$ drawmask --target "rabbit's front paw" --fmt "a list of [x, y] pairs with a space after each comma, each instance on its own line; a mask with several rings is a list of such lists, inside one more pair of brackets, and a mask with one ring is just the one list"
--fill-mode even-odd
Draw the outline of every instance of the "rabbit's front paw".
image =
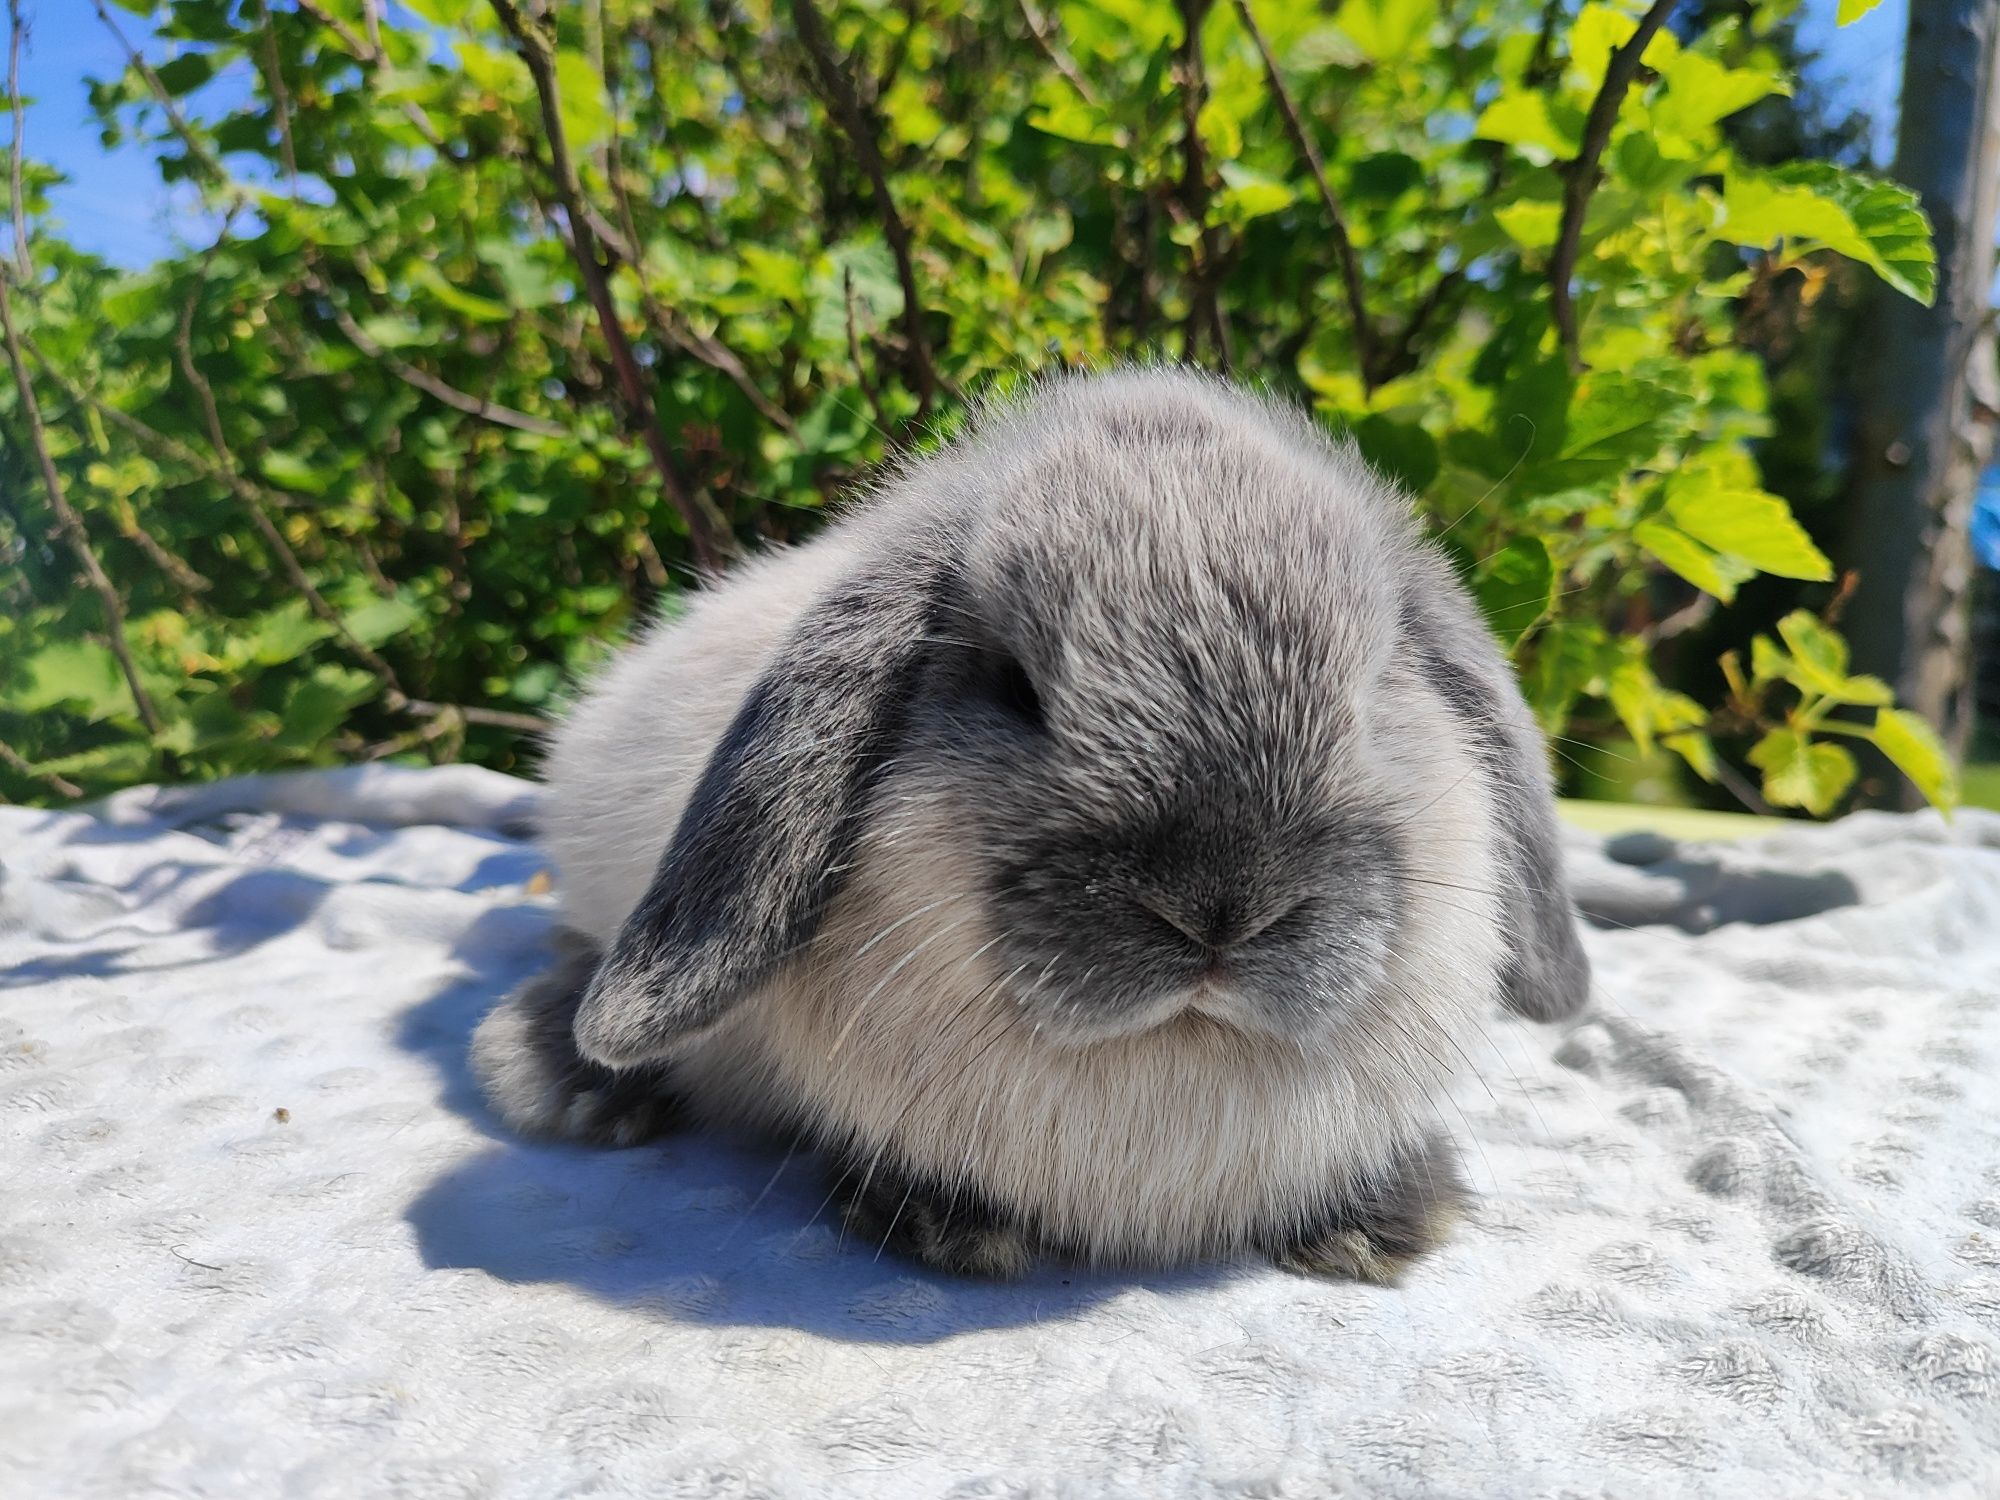
[[1448, 1143], [1435, 1136], [1419, 1148], [1401, 1154], [1380, 1172], [1339, 1192], [1302, 1223], [1267, 1239], [1262, 1246], [1280, 1267], [1302, 1273], [1391, 1285], [1409, 1266], [1443, 1242], [1470, 1197]]
[[582, 1057], [573, 1036], [574, 1011], [598, 963], [595, 947], [575, 933], [558, 934], [556, 962], [512, 993], [477, 1027], [472, 1044], [471, 1066], [488, 1100], [509, 1126], [525, 1134], [619, 1147], [636, 1145], [676, 1128], [685, 1114], [667, 1067], [657, 1064], [615, 1071]]

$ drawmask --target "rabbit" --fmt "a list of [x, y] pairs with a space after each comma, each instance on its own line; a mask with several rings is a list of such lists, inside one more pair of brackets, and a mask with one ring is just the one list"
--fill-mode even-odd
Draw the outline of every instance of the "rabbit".
[[473, 1069], [502, 1120], [525, 1133], [627, 1145], [694, 1121], [730, 1120], [803, 1136], [822, 1150], [845, 1221], [857, 1234], [945, 1271], [1013, 1277], [1041, 1258], [1150, 1266], [1256, 1254], [1307, 1272], [1386, 1283], [1444, 1238], [1468, 1194], [1435, 1112], [1462, 1034], [1494, 1003], [1546, 1022], [1578, 1011], [1590, 981], [1561, 867], [1545, 747], [1502, 654], [1445, 559], [1420, 537], [1407, 500], [1301, 412], [1210, 376], [1145, 367], [1052, 378], [979, 411], [955, 440], [886, 474], [869, 498], [804, 545], [770, 552], [691, 596], [608, 665], [552, 735], [542, 818], [568, 932], [554, 966], [491, 1013], [475, 1033]]

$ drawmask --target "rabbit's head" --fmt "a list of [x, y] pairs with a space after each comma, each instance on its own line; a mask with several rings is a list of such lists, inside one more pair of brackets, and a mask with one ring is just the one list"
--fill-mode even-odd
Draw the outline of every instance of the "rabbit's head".
[[[1200, 376], [1139, 372], [1045, 384], [1023, 402], [990, 409], [963, 438], [898, 473], [850, 524], [853, 568], [807, 608], [714, 751], [647, 891], [599, 969], [576, 1017], [582, 1050], [613, 1066], [674, 1055], [789, 963], [806, 963], [826, 911], [864, 855], [878, 891], [904, 857], [911, 875], [896, 908], [868, 914], [879, 940], [971, 924], [978, 967], [1054, 1047], [1131, 1037], [1191, 1017], [1307, 1050], [1427, 1007], [1459, 1017], [1503, 990], [1519, 1010], [1554, 1015], [1581, 1000], [1582, 961], [1559, 888], [1539, 744], [1501, 659], [1448, 571], [1417, 541], [1405, 501], [1298, 415]], [[925, 891], [922, 872], [947, 868], [965, 889]]]

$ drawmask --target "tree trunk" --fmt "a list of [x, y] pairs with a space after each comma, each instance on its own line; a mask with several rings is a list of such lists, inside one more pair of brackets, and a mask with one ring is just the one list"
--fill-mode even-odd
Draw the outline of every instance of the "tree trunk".
[[1858, 668], [1888, 679], [1902, 703], [1928, 718], [1961, 757], [1973, 724], [1969, 605], [1973, 578], [1969, 521], [1977, 481], [1993, 450], [1992, 419], [2000, 405], [1989, 304], [1994, 268], [1996, 206], [2000, 206], [2000, 112], [1996, 112], [1996, 69], [2000, 69], [2000, 0], [1911, 0], [1894, 178], [1919, 193], [1936, 235], [1940, 274], [1936, 303], [1927, 309], [1882, 287], [1876, 297], [1868, 368], [1860, 372], [1859, 449], [1852, 481], [1850, 557], [1861, 579], [1844, 621]]

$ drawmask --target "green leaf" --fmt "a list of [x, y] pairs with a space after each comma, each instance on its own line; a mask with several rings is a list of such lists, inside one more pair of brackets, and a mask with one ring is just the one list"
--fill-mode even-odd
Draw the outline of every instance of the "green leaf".
[[1054, 137], [1088, 145], [1120, 147], [1126, 143], [1126, 133], [1101, 110], [1072, 95], [1056, 98], [1027, 112], [1026, 122], [1031, 128]]
[[1836, 11], [1836, 26], [1844, 27], [1870, 13], [1880, 4], [1882, 0], [1838, 0]]
[[32, 715], [56, 708], [66, 708], [93, 722], [134, 711], [130, 690], [113, 653], [97, 641], [77, 640], [56, 643], [42, 648], [22, 664], [27, 684], [15, 688], [4, 700], [6, 707]]
[[1726, 571], [1727, 561], [1681, 531], [1657, 521], [1644, 521], [1633, 528], [1633, 538], [1645, 551], [1694, 586], [1726, 603], [1732, 601], [1739, 578]]
[[332, 626], [312, 615], [305, 600], [299, 598], [267, 612], [255, 621], [247, 637], [251, 659], [260, 665], [272, 666], [293, 660], [333, 633]]
[[405, 6], [422, 19], [442, 28], [451, 28], [460, 23], [479, 1], [477, 0], [401, 0]]
[[1753, 682], [1758, 686], [1787, 679], [1791, 670], [1791, 659], [1767, 636], [1760, 633], [1752, 640], [1752, 668]]
[[614, 116], [603, 78], [587, 56], [576, 50], [558, 50], [555, 63], [560, 114], [570, 150], [576, 153], [597, 146], [612, 135]]
[[1653, 129], [1695, 139], [1705, 138], [1710, 126], [1774, 93], [1789, 95], [1790, 89], [1781, 74], [1757, 67], [1730, 68], [1699, 52], [1682, 51], [1660, 69], [1667, 90], [1650, 111]]
[[427, 290], [443, 305], [469, 318], [482, 322], [504, 322], [513, 315], [506, 304], [467, 291], [448, 280], [432, 262], [420, 262], [412, 273], [412, 279]]
[[1804, 692], [1830, 697], [1837, 702], [1865, 705], [1889, 704], [1894, 695], [1886, 683], [1872, 676], [1848, 676], [1848, 650], [1846, 642], [1806, 610], [1795, 610], [1778, 622], [1778, 631], [1791, 653], [1785, 676]]
[[1931, 725], [1916, 713], [1891, 707], [1878, 709], [1871, 740], [1924, 795], [1933, 805], [1948, 811], [1957, 805], [1959, 798], [1958, 776], [1950, 756]]
[[323, 494], [327, 486], [327, 477], [323, 470], [298, 454], [282, 449], [269, 449], [260, 456], [260, 466], [265, 480], [279, 488], [314, 495]]
[[1775, 806], [1799, 807], [1820, 816], [1829, 812], [1855, 779], [1856, 765], [1852, 755], [1840, 746], [1811, 740], [1790, 728], [1770, 730], [1749, 752], [1749, 761], [1763, 771], [1763, 794]]
[[38, 774], [65, 777], [101, 787], [112, 788], [132, 785], [155, 773], [151, 748], [143, 741], [134, 740], [105, 745], [59, 757], [35, 762], [32, 767]]
[[1691, 698], [1662, 686], [1643, 657], [1633, 657], [1610, 674], [1605, 695], [1642, 753], [1650, 753], [1655, 737], [1695, 728], [1707, 721], [1707, 713]]
[[453, 41], [452, 49], [465, 79], [476, 88], [503, 98], [527, 98], [532, 92], [532, 80], [524, 63], [513, 51], [493, 48], [463, 37]]
[[1296, 201], [1297, 192], [1286, 183], [1253, 171], [1234, 162], [1224, 161], [1218, 169], [1225, 186], [1216, 199], [1216, 210], [1226, 222], [1239, 225], [1286, 208]]
[[1717, 756], [1711, 741], [1706, 734], [1695, 731], [1681, 731], [1662, 736], [1661, 744], [1681, 757], [1704, 782], [1714, 783], [1717, 779], [1719, 770]]
[[1739, 558], [1768, 574], [1822, 582], [1833, 577], [1832, 565], [1793, 518], [1785, 500], [1762, 491], [1711, 487], [1714, 475], [1696, 470], [1694, 480], [1669, 483], [1666, 509], [1681, 530], [1717, 551]]
[[208, 51], [190, 51], [158, 65], [154, 71], [161, 84], [170, 95], [178, 96], [183, 95], [203, 85], [215, 74], [216, 55]]
[[1890, 286], [1928, 307], [1935, 295], [1936, 263], [1929, 227], [1916, 196], [1906, 189], [1823, 162], [1799, 162], [1761, 172], [1737, 170], [1724, 177], [1724, 220], [1715, 234], [1727, 242], [1762, 248], [1787, 239], [1822, 245], [1872, 268]]
[[1512, 541], [1476, 566], [1470, 584], [1494, 634], [1510, 649], [1545, 616], [1552, 602], [1556, 574], [1545, 544], [1532, 536]]
[[343, 615], [342, 624], [349, 634], [366, 646], [374, 648], [409, 629], [423, 618], [423, 611], [406, 599], [399, 596], [391, 598], [376, 598]]
[[1580, 148], [1582, 117], [1573, 110], [1552, 107], [1549, 96], [1538, 90], [1505, 91], [1482, 111], [1474, 125], [1474, 137], [1511, 144], [1537, 163], [1573, 158]]
[[1437, 443], [1419, 423], [1400, 422], [1378, 413], [1364, 418], [1353, 427], [1352, 435], [1363, 456], [1370, 465], [1417, 494], [1424, 493], [1438, 474], [1440, 459]]
[[1561, 206], [1558, 202], [1523, 199], [1493, 209], [1494, 219], [1511, 239], [1526, 249], [1544, 249], [1555, 244], [1560, 226]]
[[375, 696], [381, 684], [366, 671], [330, 664], [315, 667], [309, 675], [293, 684], [287, 693], [280, 715], [283, 726], [273, 742], [280, 747], [297, 752], [309, 752], [323, 747], [345, 721], [351, 710]]
[[1403, 57], [1427, 37], [1437, 9], [1436, 0], [1347, 0], [1336, 16], [1336, 25], [1367, 58], [1380, 62], [1391, 62]]

